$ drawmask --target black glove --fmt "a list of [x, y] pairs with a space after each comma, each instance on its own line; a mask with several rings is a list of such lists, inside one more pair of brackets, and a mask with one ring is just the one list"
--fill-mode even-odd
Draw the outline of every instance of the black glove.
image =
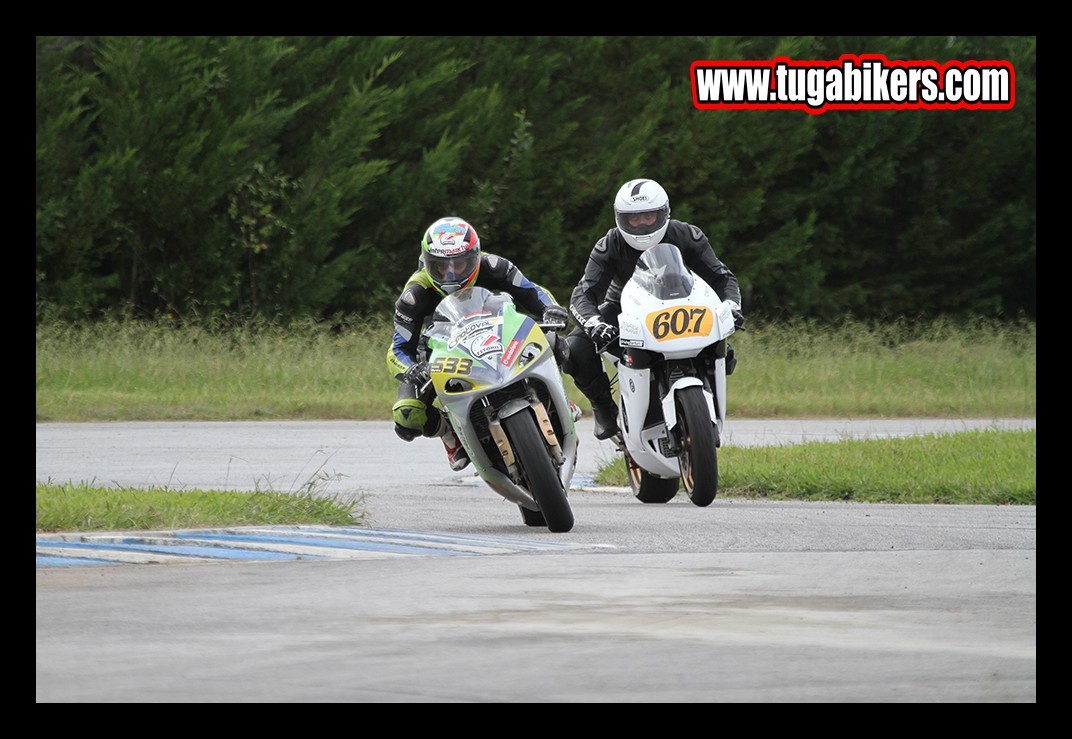
[[402, 376], [402, 381], [410, 384], [417, 388], [418, 391], [424, 387], [430, 379], [430, 374], [427, 362], [422, 361], [410, 366]]
[[563, 328], [567, 325], [569, 317], [568, 311], [563, 307], [559, 305], [550, 305], [545, 308], [542, 317], [542, 323], [555, 325]]
[[615, 341], [616, 341], [619, 335], [619, 328], [608, 323], [595, 316], [584, 323], [584, 330], [586, 334], [593, 342], [598, 352], [602, 352]]

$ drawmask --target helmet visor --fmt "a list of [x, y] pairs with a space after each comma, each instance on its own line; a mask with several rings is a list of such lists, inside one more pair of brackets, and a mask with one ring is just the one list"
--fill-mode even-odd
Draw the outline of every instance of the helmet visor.
[[476, 271], [479, 264], [480, 256], [479, 251], [471, 250], [462, 254], [443, 257], [425, 253], [424, 258], [427, 272], [435, 283], [441, 285], [461, 285], [468, 281]]
[[665, 226], [669, 217], [666, 207], [661, 209], [635, 212], [616, 212], [616, 219], [618, 227], [625, 233], [635, 236], [643, 236], [655, 233]]

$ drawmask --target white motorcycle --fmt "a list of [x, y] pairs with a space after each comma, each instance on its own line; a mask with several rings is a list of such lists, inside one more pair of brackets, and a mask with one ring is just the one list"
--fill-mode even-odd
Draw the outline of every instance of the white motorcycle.
[[643, 503], [667, 503], [677, 494], [680, 481], [693, 504], [706, 507], [716, 498], [719, 482], [717, 449], [721, 446], [726, 410], [727, 338], [736, 330], [731, 309], [706, 282], [686, 267], [678, 247], [664, 242], [642, 253], [632, 278], [622, 287], [619, 323], [620, 358], [610, 353], [603, 354], [616, 366], [619, 401], [619, 432], [612, 438], [624, 455], [634, 496]]
[[546, 526], [550, 532], [570, 532], [575, 521], [567, 496], [577, 461], [578, 438], [575, 426], [575, 414], [565, 390], [555, 351], [561, 348], [555, 329], [565, 327], [539, 323], [517, 309], [509, 293], [493, 293], [483, 287], [470, 287], [445, 297], [437, 307], [428, 334], [428, 360], [432, 386], [481, 479], [495, 492], [518, 505], [526, 526]]

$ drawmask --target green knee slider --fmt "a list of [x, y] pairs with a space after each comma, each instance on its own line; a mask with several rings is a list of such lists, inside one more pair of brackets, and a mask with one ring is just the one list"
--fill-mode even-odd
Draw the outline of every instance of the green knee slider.
[[423, 432], [424, 427], [428, 420], [428, 409], [426, 404], [417, 398], [403, 398], [396, 401], [392, 408], [392, 413], [394, 421], [401, 426]]

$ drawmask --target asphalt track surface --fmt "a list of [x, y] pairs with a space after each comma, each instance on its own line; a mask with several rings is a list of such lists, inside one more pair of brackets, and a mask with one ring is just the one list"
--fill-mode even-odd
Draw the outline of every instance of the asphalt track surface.
[[[1034, 506], [901, 506], [723, 500], [698, 509], [681, 494], [665, 506], [644, 506], [625, 491], [595, 487], [591, 476], [613, 451], [592, 439], [586, 418], [581, 424], [583, 454], [570, 496], [578, 524], [566, 535], [522, 526], [519, 512], [466, 473], [451, 473], [436, 442], [401, 443], [384, 423], [37, 424], [37, 480], [93, 481], [97, 484], [191, 488], [297, 490], [314, 475], [322, 475], [322, 494], [360, 497], [368, 513], [367, 525], [319, 530], [283, 527], [212, 531], [124, 532], [111, 542], [76, 534], [37, 537], [37, 700], [50, 702], [1035, 702], [1036, 531]], [[727, 444], [748, 445], [948, 433], [971, 428], [1034, 428], [1034, 420], [730, 421]]]
[[[347, 497], [385, 491], [373, 497], [388, 505], [413, 486], [475, 488], [479, 500], [489, 492], [471, 470], [453, 474], [444, 467], [438, 442], [424, 440], [405, 446], [390, 433], [390, 424], [337, 422], [154, 423], [38, 424], [37, 480], [86, 481], [106, 486], [161, 487], [178, 491], [193, 489], [275, 490], [300, 491], [311, 485], [321, 494]], [[456, 554], [569, 548], [569, 544], [489, 536], [477, 531], [416, 531], [412, 527], [424, 505], [417, 501], [404, 504], [395, 530], [373, 530], [368, 527], [239, 527], [178, 531], [69, 533], [37, 536], [37, 567], [62, 567], [175, 562], [199, 559], [245, 561], [261, 560], [363, 558], [397, 554]], [[1033, 428], [1034, 420], [911, 420], [843, 420], [733, 421], [727, 424], [727, 445], [750, 446], [953, 432], [970, 428]], [[616, 456], [613, 444], [593, 439], [590, 418], [580, 423], [582, 439], [573, 495], [597, 489], [594, 477], [600, 466]], [[427, 525], [436, 526], [445, 516], [437, 514]], [[490, 505], [485, 512], [503, 513]]]

